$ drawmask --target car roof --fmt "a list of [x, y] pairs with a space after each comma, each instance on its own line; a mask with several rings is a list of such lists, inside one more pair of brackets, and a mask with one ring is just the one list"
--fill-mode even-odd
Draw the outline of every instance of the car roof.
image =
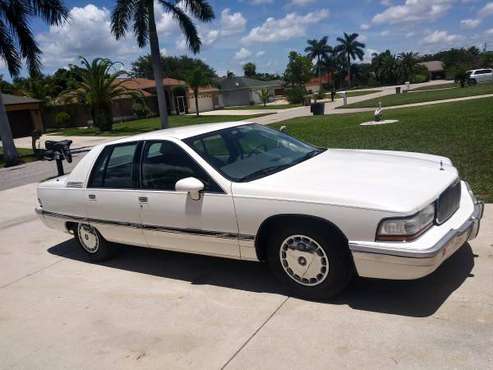
[[113, 141], [105, 143], [105, 146], [108, 145], [116, 144], [141, 140], [160, 140], [172, 138], [183, 140], [190, 137], [196, 136], [223, 129], [249, 124], [254, 124], [254, 122], [248, 121], [237, 121], [233, 122], [214, 123], [191, 125], [178, 127], [159, 130], [127, 137]]

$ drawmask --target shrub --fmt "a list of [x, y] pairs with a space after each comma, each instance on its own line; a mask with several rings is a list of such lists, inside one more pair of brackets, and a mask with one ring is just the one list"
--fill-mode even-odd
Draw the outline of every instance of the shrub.
[[316, 95], [316, 98], [319, 99], [324, 99], [326, 94], [326, 92], [324, 88], [322, 87]]
[[65, 112], [58, 112], [55, 117], [55, 121], [56, 127], [60, 128], [64, 128], [67, 127], [71, 119], [71, 115]]
[[150, 109], [143, 103], [137, 102], [132, 105], [132, 110], [135, 115], [139, 118], [144, 118], [148, 117], [151, 113]]
[[286, 97], [289, 103], [292, 104], [303, 104], [305, 95], [306, 95], [305, 89], [300, 87], [295, 87], [286, 90]]

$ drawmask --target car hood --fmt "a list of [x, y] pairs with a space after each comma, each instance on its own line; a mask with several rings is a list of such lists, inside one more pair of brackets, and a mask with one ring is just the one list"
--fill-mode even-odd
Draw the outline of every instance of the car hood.
[[407, 152], [367, 150], [349, 150], [329, 149], [317, 156], [282, 171], [251, 182], [233, 184], [233, 193], [238, 196], [261, 197], [299, 201], [331, 204], [335, 205], [410, 214], [421, 209], [433, 201], [451, 184], [458, 178], [457, 171], [448, 158], [432, 155]]

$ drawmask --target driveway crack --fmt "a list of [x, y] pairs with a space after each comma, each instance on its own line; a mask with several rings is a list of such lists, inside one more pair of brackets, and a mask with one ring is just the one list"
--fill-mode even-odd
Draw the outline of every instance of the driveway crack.
[[225, 369], [232, 361], [247, 345], [260, 331], [273, 317], [282, 307], [287, 301], [288, 301], [289, 297], [288, 295], [278, 306], [267, 318], [252, 334], [233, 354], [228, 360], [221, 368], [221, 370]]

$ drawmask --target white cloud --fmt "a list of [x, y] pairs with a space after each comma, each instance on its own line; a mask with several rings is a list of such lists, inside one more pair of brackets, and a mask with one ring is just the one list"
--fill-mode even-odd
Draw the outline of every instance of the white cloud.
[[465, 20], [461, 20], [460, 23], [463, 28], [469, 29], [473, 29], [479, 26], [481, 22], [481, 20], [479, 19], [463, 19]]
[[263, 57], [261, 56], [265, 55], [265, 51], [261, 50], [263, 51], [259, 51], [256, 53], [256, 57]]
[[482, 17], [483, 18], [493, 15], [493, 2], [489, 2], [478, 12], [478, 16]]
[[489, 35], [493, 35], [493, 28], [490, 29], [485, 31], [485, 33]]
[[65, 66], [71, 63], [78, 63], [78, 57], [83, 56], [89, 59], [97, 57], [110, 57], [118, 60], [125, 61], [128, 56], [139, 54], [140, 50], [133, 39], [133, 35], [129, 35], [129, 39], [124, 39], [117, 41], [111, 33], [110, 28], [110, 11], [104, 7], [100, 8], [92, 4], [89, 4], [81, 8], [76, 6], [70, 10], [70, 20], [61, 26], [51, 26], [48, 32], [41, 33], [37, 37], [40, 47], [43, 51], [43, 64], [48, 67], [56, 67]]
[[373, 54], [378, 54], [379, 52], [379, 51], [375, 49], [368, 48], [364, 50], [366, 51], [365, 52], [364, 57], [362, 63], [371, 63]]
[[424, 38], [423, 42], [426, 44], [438, 44], [436, 43], [445, 44], [452, 44], [456, 42], [460, 41], [463, 39], [461, 36], [454, 34], [450, 34], [446, 31], [438, 31], [438, 30], [429, 34]]
[[329, 17], [329, 11], [325, 9], [320, 10], [321, 11], [307, 13], [306, 15], [299, 15], [296, 13], [289, 13], [284, 18], [278, 19], [271, 17], [267, 18], [263, 24], [250, 30], [249, 34], [242, 39], [243, 42], [259, 42], [263, 43], [285, 41], [297, 37], [305, 36], [307, 25], [315, 24]]
[[253, 54], [247, 49], [242, 47], [240, 50], [235, 53], [234, 58], [236, 60], [244, 61], [244, 60], [248, 58]]
[[451, 7], [454, 0], [406, 0], [403, 5], [391, 5], [381, 13], [374, 16], [372, 20], [373, 23], [378, 24], [390, 23], [392, 24], [404, 22], [413, 22], [427, 20], [433, 20], [445, 14]]
[[231, 13], [231, 11], [229, 8], [225, 8], [221, 13], [221, 34], [225, 35], [229, 35], [238, 33], [244, 31], [247, 21], [240, 12]]
[[370, 29], [370, 25], [368, 24], [361, 24], [360, 29], [362, 30], [366, 30]]
[[213, 44], [214, 42], [218, 40], [220, 32], [217, 30], [210, 30], [203, 32], [199, 32], [199, 35], [201, 39], [203, 47], [204, 46], [209, 46]]
[[391, 33], [390, 32], [389, 30], [384, 30], [380, 32], [379, 35], [383, 37], [387, 36]]
[[253, 5], [255, 5], [266, 4], [273, 3], [273, 0], [252, 0], [249, 2]]
[[290, 5], [300, 6], [304, 6], [314, 2], [316, 0], [291, 0], [290, 3]]

